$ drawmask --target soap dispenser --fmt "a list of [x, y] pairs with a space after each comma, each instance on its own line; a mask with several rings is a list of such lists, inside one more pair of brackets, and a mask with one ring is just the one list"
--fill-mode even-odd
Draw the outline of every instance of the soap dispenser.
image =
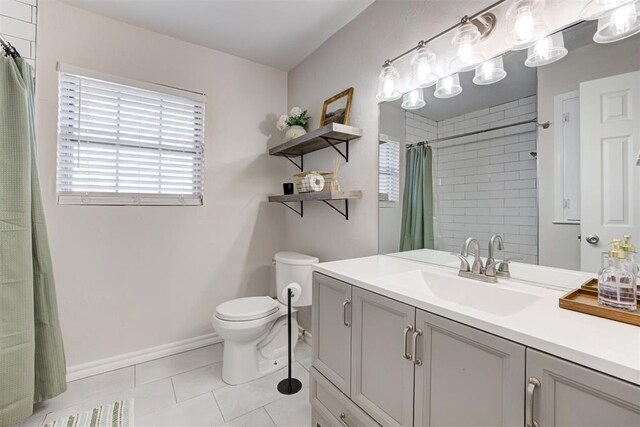
[[[626, 266], [629, 271], [636, 276], [636, 281], [637, 283], [637, 278], [640, 273], [640, 265], [638, 264], [638, 260], [636, 251], [636, 247], [631, 243], [631, 235], [623, 235], [624, 241], [622, 245], [621, 244], [621, 249], [625, 251], [626, 255]], [[640, 294], [640, 287], [638, 290]]]
[[608, 262], [608, 266], [603, 269], [599, 275], [598, 290], [598, 302], [603, 305], [633, 311], [637, 309], [636, 290], [636, 277], [626, 267], [626, 253], [621, 247], [621, 239], [613, 239], [610, 243], [613, 248], [609, 251]]

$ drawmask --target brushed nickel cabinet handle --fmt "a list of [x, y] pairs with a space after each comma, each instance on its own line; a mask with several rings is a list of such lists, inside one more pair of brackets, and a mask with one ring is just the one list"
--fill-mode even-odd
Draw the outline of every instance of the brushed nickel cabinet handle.
[[342, 307], [343, 305], [343, 324], [348, 327], [350, 326], [350, 322], [347, 316], [347, 306], [352, 302], [348, 299], [347, 299], [343, 302]]
[[413, 327], [412, 325], [408, 325], [404, 328], [403, 335], [403, 352], [402, 357], [407, 360], [411, 360], [411, 354], [409, 354], [408, 345], [408, 336], [409, 332], [413, 331]]
[[421, 366], [422, 364], [422, 360], [417, 358], [417, 349], [418, 351], [417, 343], [417, 338], [423, 334], [423, 332], [421, 329], [417, 328], [413, 334], [413, 338], [412, 342], [413, 348], [413, 353], [411, 357], [412, 362], [417, 366]]
[[541, 386], [540, 381], [534, 377], [530, 377], [526, 393], [526, 427], [539, 427], [539, 425], [534, 419], [534, 397], [535, 389]]
[[340, 412], [339, 419], [340, 423], [345, 427], [349, 427], [345, 420], [346, 419], [346, 415], [343, 411], [341, 414]]

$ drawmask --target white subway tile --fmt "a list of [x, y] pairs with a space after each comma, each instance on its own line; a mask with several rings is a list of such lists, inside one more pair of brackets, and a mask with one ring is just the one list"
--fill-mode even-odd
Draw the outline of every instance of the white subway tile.
[[2, 28], [2, 33], [7, 35], [16, 37], [21, 38], [27, 40], [35, 40], [35, 25], [29, 22], [25, 22], [20, 20], [11, 18], [4, 16], [0, 16], [0, 28]]
[[31, 22], [32, 16], [32, 7], [24, 3], [19, 2], [15, 0], [0, 0], [0, 15], [17, 19], [28, 22]]

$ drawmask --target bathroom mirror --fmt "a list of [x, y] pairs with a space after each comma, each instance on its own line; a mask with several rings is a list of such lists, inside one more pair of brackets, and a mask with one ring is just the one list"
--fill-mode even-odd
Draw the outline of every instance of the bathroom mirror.
[[[400, 100], [380, 104], [379, 139], [379, 252], [457, 268], [460, 262], [449, 253], [460, 253], [465, 239], [472, 235], [479, 239], [483, 257], [487, 255], [488, 242], [493, 233], [504, 237], [504, 250], [495, 254], [496, 259], [512, 258], [523, 264], [538, 265], [590, 272], [598, 272], [610, 239], [630, 234], [640, 243], [640, 116], [640, 34], [614, 43], [600, 44], [593, 42], [596, 21], [583, 21], [561, 31], [568, 54], [556, 62], [536, 67], [526, 66], [527, 50], [509, 51], [501, 55], [506, 77], [492, 84], [474, 84], [474, 71], [459, 73], [461, 94], [444, 99], [434, 97], [434, 86], [422, 90], [425, 106], [410, 110], [405, 108], [422, 105], [420, 97], [414, 93]], [[458, 82], [446, 82], [455, 91]]]

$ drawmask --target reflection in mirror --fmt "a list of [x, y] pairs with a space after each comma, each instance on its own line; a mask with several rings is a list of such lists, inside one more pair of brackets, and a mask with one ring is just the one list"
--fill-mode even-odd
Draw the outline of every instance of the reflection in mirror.
[[[485, 257], [490, 236], [500, 234], [504, 239], [504, 250], [494, 254], [496, 259], [514, 258], [523, 263], [594, 272], [599, 270], [610, 240], [629, 234], [640, 240], [640, 167], [636, 165], [640, 142], [640, 34], [608, 45], [593, 43], [596, 21], [586, 21], [567, 28], [561, 33], [568, 54], [560, 60], [537, 67], [526, 66], [524, 61], [546, 63], [525, 50], [506, 52], [501, 58], [507, 76], [492, 84], [482, 85], [482, 73], [489, 77], [495, 68], [459, 74], [462, 93], [456, 97], [441, 99], [434, 97], [434, 87], [424, 89], [425, 106], [415, 109], [405, 98], [405, 110], [401, 100], [380, 104], [379, 173], [379, 252], [387, 254], [424, 249], [436, 249], [429, 261], [456, 267], [460, 264], [449, 252], [460, 253], [465, 239], [472, 235], [479, 239]], [[415, 251], [402, 256], [422, 259]]]

